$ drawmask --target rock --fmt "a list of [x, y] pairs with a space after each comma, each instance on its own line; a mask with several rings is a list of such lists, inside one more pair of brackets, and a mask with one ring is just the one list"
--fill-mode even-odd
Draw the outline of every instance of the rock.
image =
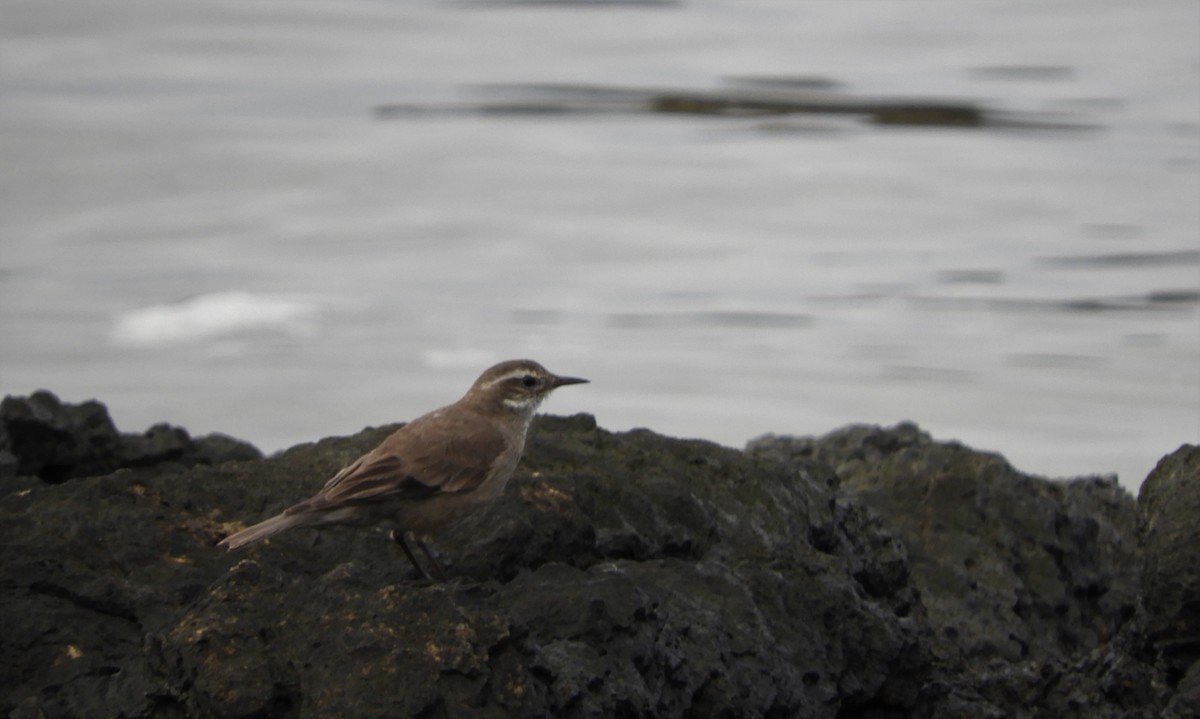
[[770, 715], [816, 717], [871, 708], [901, 712], [917, 700], [912, 678], [926, 665], [913, 630], [919, 607], [908, 580], [903, 547], [863, 508], [838, 498], [827, 466], [787, 467], [710, 444], [669, 439], [644, 431], [612, 435], [585, 417], [538, 419], [523, 469], [500, 502], [435, 542], [455, 582], [439, 586], [411, 580], [407, 565], [383, 532], [336, 528], [292, 531], [245, 553], [231, 555], [213, 545], [220, 537], [310, 494], [339, 466], [373, 445], [392, 428], [299, 447], [268, 460], [207, 467], [157, 466], [15, 492], [0, 500], [0, 534], [4, 538], [2, 616], [25, 618], [0, 636], [4, 677], [0, 711], [37, 710], [50, 717], [78, 714], [210, 716], [425, 716]]
[[191, 444], [184, 453], [185, 465], [216, 465], [228, 462], [250, 461], [262, 459], [263, 453], [248, 442], [220, 433], [211, 433], [191, 439]]
[[[1199, 675], [1188, 630], [1194, 596], [1195, 455], [1189, 447], [1164, 460], [1137, 505], [1109, 479], [1052, 482], [1021, 474], [996, 455], [934, 440], [916, 426], [847, 428], [818, 439], [763, 438], [743, 452], [640, 430], [611, 434], [581, 416], [537, 418], [521, 468], [500, 500], [435, 538], [432, 545], [453, 581], [434, 585], [418, 579], [383, 529], [297, 529], [233, 555], [216, 546], [218, 539], [312, 494], [330, 475], [396, 429], [394, 425], [295, 447], [267, 460], [188, 465], [173, 460], [55, 484], [22, 474], [8, 479], [0, 507], [0, 715], [19, 717], [115, 716], [727, 717], [1056, 717], [1122, 719], [1193, 716]], [[162, 425], [142, 437], [141, 457], [174, 455], [187, 435]], [[73, 426], [42, 397], [37, 426]], [[119, 441], [94, 466], [129, 460]]]
[[1087, 478], [1057, 483], [1020, 474], [998, 455], [974, 451], [959, 444], [935, 442], [913, 424], [903, 424], [891, 430], [856, 425], [815, 440], [768, 437], [750, 443], [749, 453], [777, 458], [816, 457], [834, 466], [845, 490], [875, 511], [909, 548], [909, 565], [944, 659], [961, 660], [983, 671], [992, 661], [1042, 660], [1087, 651], [1109, 640], [1133, 613], [1136, 598], [1135, 501], [1112, 479]]
[[1195, 719], [1198, 713], [1197, 709], [1200, 705], [1200, 663], [1194, 662], [1175, 688], [1175, 692], [1162, 714], [1162, 719]]
[[1185, 445], [1161, 460], [1142, 485], [1139, 495], [1139, 534], [1142, 550], [1141, 573], [1141, 591], [1149, 636], [1169, 670], [1169, 682], [1174, 685], [1190, 672], [1192, 677], [1187, 683], [1193, 695], [1198, 697], [1195, 668], [1200, 658], [1200, 521], [1200, 446]]
[[[925, 646], [934, 654], [937, 680], [927, 687], [927, 708], [939, 716], [1019, 716], [1039, 701], [1047, 716], [1142, 716], [1131, 711], [1158, 696], [1151, 688], [1157, 674], [1137, 648], [1140, 632], [1135, 627], [1118, 643], [1113, 642], [1134, 615], [1137, 602], [1136, 503], [1111, 477], [1050, 481], [1018, 473], [999, 455], [975, 451], [953, 442], [936, 442], [912, 423], [891, 427], [852, 426], [819, 438], [764, 437], [749, 443], [749, 454], [790, 462], [822, 460], [834, 467], [845, 492], [880, 515], [884, 526], [908, 546], [908, 566], [928, 619]], [[1142, 697], [1127, 707], [1111, 699], [1124, 693]]]
[[27, 397], [7, 396], [0, 403], [0, 481], [20, 475], [37, 476], [48, 482], [59, 482], [74, 478], [103, 475], [121, 468], [149, 466], [165, 462], [175, 462], [188, 466], [242, 460], [261, 459], [261, 453], [248, 443], [221, 435], [211, 435], [193, 440], [184, 429], [163, 424], [155, 425], [141, 435], [119, 433], [103, 405], [93, 400], [77, 405], [64, 404], [52, 393], [42, 390]]
[[0, 424], [4, 427], [5, 451], [17, 458], [17, 474], [42, 476], [48, 481], [60, 481], [70, 477], [104, 473], [114, 469], [119, 435], [104, 406], [93, 400], [74, 406], [63, 405], [55, 395], [44, 390], [36, 392], [28, 398], [7, 396], [0, 403]]

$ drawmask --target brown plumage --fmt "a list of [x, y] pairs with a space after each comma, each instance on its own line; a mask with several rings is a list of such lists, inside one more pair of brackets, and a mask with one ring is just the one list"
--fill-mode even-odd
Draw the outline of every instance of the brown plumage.
[[[428, 534], [448, 524], [481, 503], [498, 497], [515, 470], [523, 452], [527, 430], [538, 405], [557, 387], [587, 382], [583, 379], [556, 376], [532, 360], [510, 360], [487, 369], [459, 401], [419, 417], [386, 438], [380, 445], [335, 474], [316, 495], [288, 508], [282, 513], [225, 538], [219, 544], [233, 550], [265, 539], [279, 532], [296, 527], [330, 524], [368, 525], [390, 519], [401, 529], [392, 535], [419, 572], [428, 577], [405, 543], [404, 533]], [[433, 559], [427, 548], [418, 540], [420, 547], [432, 563]]]

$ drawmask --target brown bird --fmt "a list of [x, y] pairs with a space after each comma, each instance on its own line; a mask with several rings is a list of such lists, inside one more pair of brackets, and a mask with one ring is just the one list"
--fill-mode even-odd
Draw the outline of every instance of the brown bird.
[[[486, 370], [459, 401], [416, 418], [386, 438], [381, 444], [338, 472], [311, 498], [287, 508], [282, 513], [225, 538], [219, 544], [233, 550], [265, 539], [279, 532], [296, 527], [341, 524], [362, 526], [390, 520], [400, 527], [391, 534], [418, 572], [430, 579], [405, 542], [405, 534], [426, 535], [459, 519], [480, 505], [499, 496], [518, 465], [535, 410], [555, 388], [588, 382], [584, 379], [557, 376], [532, 360], [508, 360]], [[444, 573], [423, 541], [416, 542], [444, 580]]]

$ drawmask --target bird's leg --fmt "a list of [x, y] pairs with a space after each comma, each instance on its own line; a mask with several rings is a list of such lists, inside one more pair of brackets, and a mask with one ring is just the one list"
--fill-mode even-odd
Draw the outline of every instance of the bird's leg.
[[419, 547], [428, 559], [431, 564], [435, 569], [440, 581], [444, 583], [448, 581], [447, 576], [444, 569], [427, 546], [424, 541], [414, 536], [414, 539]]
[[[432, 578], [426, 570], [419, 563], [406, 542], [404, 536], [406, 533], [399, 530], [392, 530], [390, 533], [391, 538], [397, 543], [413, 566], [424, 579], [432, 581]], [[427, 554], [429, 550], [425, 550]]]

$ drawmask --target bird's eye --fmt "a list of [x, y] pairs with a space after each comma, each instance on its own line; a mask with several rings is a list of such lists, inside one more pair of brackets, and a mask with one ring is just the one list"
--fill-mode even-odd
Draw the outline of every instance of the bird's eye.
[[538, 382], [537, 378], [532, 375], [526, 375], [522, 377], [521, 382], [525, 387], [534, 387]]

